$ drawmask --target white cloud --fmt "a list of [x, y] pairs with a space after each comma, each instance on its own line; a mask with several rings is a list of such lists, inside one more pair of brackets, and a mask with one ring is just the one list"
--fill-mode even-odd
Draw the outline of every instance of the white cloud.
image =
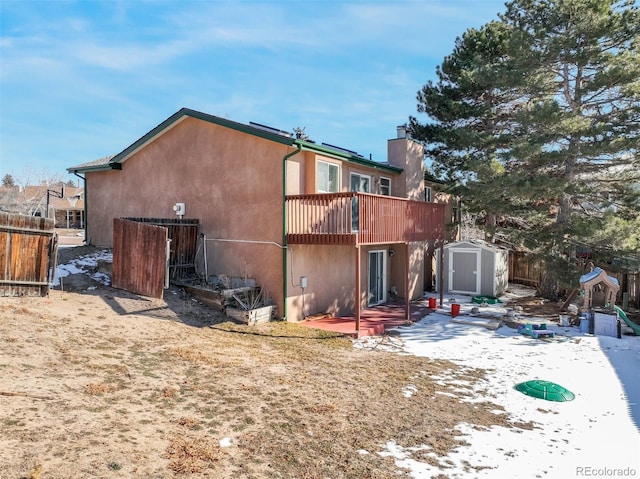
[[499, 9], [496, 2], [461, 0], [454, 2], [293, 1], [211, 2], [185, 0], [180, 2], [124, 1], [43, 3], [9, 2], [10, 8], [3, 7], [3, 29], [0, 77], [3, 99], [0, 157], [15, 161], [26, 157], [62, 168], [118, 151], [183, 106], [244, 122], [257, 121], [285, 129], [306, 125], [312, 138], [365, 152], [373, 150], [375, 158], [385, 160], [386, 138], [393, 136], [393, 129], [415, 111], [415, 93], [429, 78], [435, 63], [452, 50], [454, 37], [480, 21], [479, 10], [489, 20]]
[[190, 51], [190, 46], [187, 42], [175, 41], [165, 43], [142, 45], [133, 43], [111, 44], [84, 43], [74, 50], [73, 56], [85, 64], [116, 70], [133, 72], [146, 66], [164, 64]]

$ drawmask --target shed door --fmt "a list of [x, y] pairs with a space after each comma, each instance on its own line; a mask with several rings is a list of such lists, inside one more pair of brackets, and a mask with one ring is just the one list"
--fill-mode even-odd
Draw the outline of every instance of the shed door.
[[168, 232], [167, 228], [150, 224], [121, 219], [114, 219], [113, 238], [113, 268], [112, 283], [113, 287], [127, 290], [137, 294], [155, 298], [162, 298], [167, 276], [168, 258], [169, 251], [168, 244]]
[[457, 250], [449, 249], [449, 280], [450, 290], [456, 292], [474, 294], [479, 294], [480, 290], [480, 250]]

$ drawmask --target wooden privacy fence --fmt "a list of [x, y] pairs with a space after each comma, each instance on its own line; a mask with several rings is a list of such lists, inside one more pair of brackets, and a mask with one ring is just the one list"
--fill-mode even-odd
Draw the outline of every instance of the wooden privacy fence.
[[197, 245], [200, 226], [198, 219], [162, 218], [137, 218], [131, 217], [122, 219], [146, 224], [163, 227], [167, 229], [167, 238], [171, 241], [169, 253], [170, 253], [168, 266], [170, 271], [170, 279], [180, 279], [191, 275], [195, 268]]
[[57, 236], [54, 229], [54, 221], [50, 219], [14, 214], [0, 213], [0, 296], [46, 296], [54, 279], [57, 254]]
[[199, 231], [199, 221], [195, 219], [122, 218], [114, 219], [113, 256], [113, 274], [112, 283], [114, 287], [128, 290], [138, 294], [158, 298], [162, 297], [164, 288], [168, 287], [170, 279], [180, 279], [184, 276], [192, 274], [195, 269], [195, 261], [197, 242]]
[[509, 251], [509, 281], [534, 287], [537, 287], [540, 283], [543, 270], [543, 263], [541, 260], [535, 259], [523, 252]]
[[166, 229], [162, 227], [114, 218], [113, 242], [112, 286], [149, 297], [162, 298], [165, 285], [168, 246]]
[[626, 306], [625, 301], [630, 306], [640, 308], [640, 272], [636, 272], [632, 273], [628, 272], [620, 272], [610, 271], [605, 267], [598, 265], [610, 276], [616, 278], [620, 286], [620, 290], [618, 294], [618, 303], [622, 304], [625, 308]]
[[[536, 287], [540, 284], [541, 276], [544, 271], [544, 262], [533, 258], [526, 253], [509, 251], [509, 281]], [[628, 302], [631, 307], [640, 307], [640, 272], [616, 271], [607, 264], [596, 264], [601, 268], [609, 275], [617, 279], [620, 286], [619, 296], [617, 300], [618, 303]]]

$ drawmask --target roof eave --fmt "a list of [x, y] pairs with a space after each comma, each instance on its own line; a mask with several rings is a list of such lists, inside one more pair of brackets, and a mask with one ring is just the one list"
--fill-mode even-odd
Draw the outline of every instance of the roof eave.
[[114, 164], [123, 162], [134, 154], [184, 120], [189, 117], [197, 119], [218, 125], [290, 146], [293, 145], [294, 139], [265, 131], [246, 125], [236, 122], [187, 108], [182, 108], [150, 131], [121, 152], [117, 154], [111, 159], [110, 163]]
[[71, 174], [83, 173], [90, 172], [100, 171], [117, 170], [121, 170], [122, 168], [121, 164], [106, 163], [101, 165], [91, 165], [83, 167], [81, 166], [67, 168], [67, 172]]
[[402, 168], [397, 167], [367, 159], [349, 153], [318, 145], [314, 143], [274, 133], [223, 118], [186, 108], [182, 108], [119, 153], [113, 156], [108, 163], [99, 165], [91, 165], [67, 168], [68, 173], [76, 173], [115, 170], [121, 170], [123, 162], [157, 138], [165, 133], [185, 119], [189, 117], [201, 120], [292, 147], [298, 144], [302, 149], [335, 158], [391, 173], [399, 174], [403, 172]]

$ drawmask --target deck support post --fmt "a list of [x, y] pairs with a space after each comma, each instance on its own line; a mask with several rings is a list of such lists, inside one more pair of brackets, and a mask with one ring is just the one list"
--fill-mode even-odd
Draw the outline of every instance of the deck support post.
[[405, 317], [406, 321], [410, 321], [411, 317], [410, 310], [410, 282], [411, 278], [410, 271], [410, 252], [409, 243], [405, 243], [405, 248], [406, 252], [405, 257], [405, 276], [406, 274], [405, 283], [404, 293], [405, 299]]
[[359, 337], [360, 326], [361, 306], [361, 271], [360, 273], [361, 265], [361, 253], [359, 245], [355, 245], [355, 250], [355, 306], [355, 313], [356, 333], [356, 337]]
[[443, 305], [444, 295], [444, 250], [445, 242], [446, 241], [442, 240], [440, 246], [439, 255], [439, 259], [438, 259], [440, 267], [439, 268], [439, 293], [440, 307], [444, 306]]

